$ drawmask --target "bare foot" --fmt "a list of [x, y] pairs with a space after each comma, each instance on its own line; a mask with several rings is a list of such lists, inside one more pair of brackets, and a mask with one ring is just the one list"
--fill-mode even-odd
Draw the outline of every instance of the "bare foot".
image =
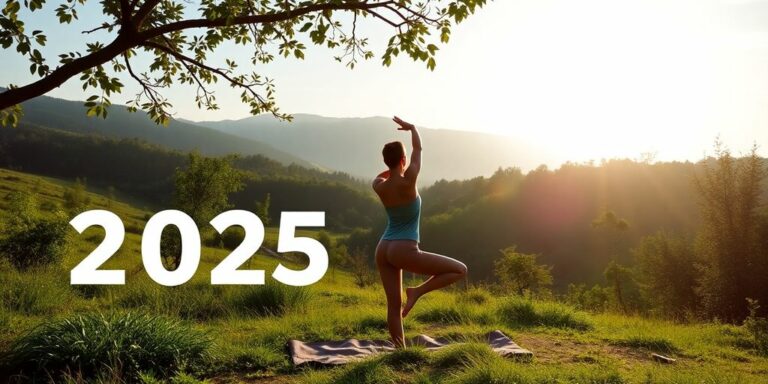
[[402, 316], [404, 319], [420, 297], [418, 293], [416, 288], [410, 287], [412, 288], [406, 288], [406, 302], [404, 307], [402, 311]]

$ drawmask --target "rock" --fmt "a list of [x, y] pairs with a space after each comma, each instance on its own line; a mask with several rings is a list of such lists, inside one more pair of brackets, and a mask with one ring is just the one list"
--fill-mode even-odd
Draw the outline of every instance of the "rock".
[[653, 353], [652, 354], [652, 359], [657, 362], [665, 364], [671, 364], [677, 361], [676, 360], [676, 359], [664, 356], [659, 354]]

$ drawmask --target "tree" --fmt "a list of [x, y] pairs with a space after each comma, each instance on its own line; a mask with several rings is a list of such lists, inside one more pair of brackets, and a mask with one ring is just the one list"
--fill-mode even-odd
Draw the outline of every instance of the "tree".
[[71, 186], [65, 189], [63, 193], [64, 206], [70, 214], [80, 213], [90, 202], [90, 198], [87, 192], [86, 182], [76, 177], [75, 183]]
[[628, 313], [627, 305], [624, 299], [624, 293], [623, 286], [629, 278], [629, 270], [625, 267], [614, 261], [611, 261], [604, 271], [605, 278], [613, 288], [613, 292], [615, 299], [623, 313]]
[[525, 254], [517, 252], [515, 245], [501, 250], [502, 256], [494, 262], [494, 272], [502, 288], [511, 290], [517, 294], [522, 295], [526, 293], [539, 293], [546, 289], [552, 285], [551, 267], [537, 264], [536, 260], [539, 255], [533, 254]]
[[655, 234], [643, 238], [638, 246], [632, 250], [636, 263], [637, 277], [644, 295], [650, 303], [663, 313], [675, 316], [680, 316], [696, 310], [698, 306], [698, 298], [695, 291], [696, 283], [698, 276], [696, 269], [692, 267], [697, 261], [691, 242], [684, 237], [676, 236], [661, 231]]
[[[357, 23], [362, 18], [389, 25], [394, 31], [381, 56], [383, 65], [388, 66], [396, 55], [405, 54], [433, 69], [438, 48], [430, 37], [436, 34], [444, 44], [448, 41], [452, 26], [461, 22], [485, 4], [487, 0], [339, 0], [313, 1], [201, 0], [196, 12], [188, 8], [188, 3], [176, 0], [105, 0], [101, 2], [104, 17], [95, 28], [82, 32], [89, 34], [99, 31], [102, 36], [87, 43], [84, 51], [61, 53], [55, 65], [39, 51], [47, 39], [43, 30], [26, 31], [23, 17], [50, 6], [43, 0], [8, 0], [0, 15], [0, 45], [5, 49], [13, 49], [29, 60], [31, 73], [41, 78], [23, 86], [12, 85], [0, 95], [0, 108], [3, 125], [17, 124], [21, 111], [19, 103], [44, 94], [79, 74], [85, 90], [91, 88], [96, 91], [85, 103], [89, 115], [106, 117], [111, 94], [119, 94], [124, 87], [117, 75], [126, 74], [142, 88], [128, 106], [132, 110], [143, 109], [158, 123], [168, 123], [171, 106], [160, 92], [176, 83], [197, 86], [195, 101], [199, 108], [217, 109], [216, 98], [207, 87], [220, 80], [242, 90], [241, 100], [250, 106], [252, 114], [271, 113], [284, 119], [275, 102], [273, 81], [257, 73], [239, 73], [234, 59], [226, 58], [223, 63], [214, 63], [211, 58], [226, 41], [252, 48], [251, 64], [271, 62], [276, 54], [304, 59], [305, 41], [337, 50], [336, 59], [353, 68], [357, 60], [375, 57]], [[87, 0], [66, 0], [55, 9], [59, 23], [68, 24], [78, 17], [77, 11]], [[152, 63], [145, 69], [135, 68], [135, 57], [148, 54]]]
[[596, 284], [589, 288], [584, 284], [574, 284], [572, 283], [568, 285], [566, 296], [566, 302], [580, 309], [587, 310], [594, 312], [604, 312], [608, 305], [611, 293], [610, 288], [601, 286]]
[[356, 285], [362, 289], [375, 283], [376, 279], [374, 273], [371, 268], [368, 258], [365, 253], [358, 249], [356, 249], [349, 255], [349, 263]]
[[265, 226], [268, 226], [271, 222], [270, 212], [269, 214], [271, 203], [271, 194], [267, 193], [265, 197], [263, 202], [255, 201], [255, 212], [261, 219]]
[[232, 157], [223, 157], [219, 158], [205, 157], [193, 152], [189, 154], [187, 169], [177, 169], [175, 176], [175, 191], [174, 200], [176, 208], [190, 215], [199, 226], [206, 225], [215, 216], [230, 207], [229, 198], [230, 194], [239, 191], [243, 188], [242, 172], [232, 167]]
[[[202, 156], [195, 152], [189, 153], [187, 169], [176, 169], [175, 179], [174, 205], [178, 209], [191, 216], [200, 228], [210, 228], [207, 224], [217, 215], [231, 206], [229, 202], [229, 195], [243, 189], [242, 172], [232, 167], [232, 157], [211, 158]], [[174, 270], [179, 266], [181, 255], [181, 234], [175, 226], [168, 226], [163, 231], [161, 238], [161, 253], [167, 264]], [[213, 238], [217, 245], [223, 243], [221, 235], [217, 234]], [[228, 237], [227, 242], [231, 245], [234, 240]]]
[[715, 144], [715, 158], [703, 160], [703, 173], [695, 175], [694, 181], [701, 199], [702, 229], [697, 240], [697, 250], [701, 259], [698, 289], [706, 314], [727, 321], [742, 321], [749, 313], [745, 298], [752, 298], [762, 302], [768, 302], [768, 284], [766, 280], [766, 251], [760, 247], [759, 231], [760, 225], [759, 216], [761, 185], [766, 173], [763, 161], [757, 155], [757, 147], [753, 146], [749, 155], [740, 159], [733, 158], [730, 152], [718, 139]]

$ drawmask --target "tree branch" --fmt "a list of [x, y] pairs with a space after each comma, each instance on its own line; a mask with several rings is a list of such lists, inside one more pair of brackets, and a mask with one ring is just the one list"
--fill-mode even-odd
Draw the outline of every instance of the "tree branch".
[[[234, 84], [246, 88], [259, 100], [264, 101], [248, 85], [238, 82], [223, 71], [213, 68], [161, 45], [149, 41], [165, 34], [195, 28], [213, 28], [237, 25], [246, 25], [276, 23], [316, 12], [339, 10], [348, 11], [363, 10], [395, 27], [401, 26], [375, 12], [374, 10], [391, 6], [399, 7], [398, 2], [394, 0], [371, 2], [366, 1], [312, 4], [289, 10], [266, 14], [238, 16], [231, 18], [205, 19], [195, 19], [178, 21], [137, 32], [135, 28], [140, 29], [143, 22], [161, 0], [146, 0], [130, 18], [133, 28], [121, 28], [116, 39], [101, 49], [63, 64], [44, 77], [32, 83], [0, 93], [0, 111], [30, 99], [42, 95], [59, 86], [69, 79], [88, 69], [108, 62], [127, 50], [144, 44], [165, 51], [178, 59], [218, 74]], [[121, 0], [121, 10], [126, 9], [125, 14], [129, 16], [140, 0]]]
[[193, 58], [187, 56], [169, 47], [150, 41], [148, 41], [141, 44], [144, 46], [160, 50], [172, 56], [183, 63], [187, 63], [211, 72], [215, 73], [230, 82], [232, 85], [240, 87], [246, 90], [259, 100], [262, 103], [266, 103], [258, 93], [251, 88], [259, 84], [246, 84], [234, 78], [227, 73], [227, 71], [209, 66]]
[[211, 28], [236, 25], [273, 23], [288, 20], [295, 17], [321, 11], [332, 10], [364, 10], [368, 11], [372, 9], [381, 8], [391, 4], [395, 4], [394, 0], [373, 3], [361, 2], [356, 2], [337, 4], [328, 3], [318, 4], [314, 4], [288, 11], [274, 13], [261, 15], [249, 15], [230, 18], [206, 19], [192, 19], [175, 22], [163, 25], [140, 32], [139, 35], [144, 40], [148, 40], [155, 37], [172, 32], [189, 29], [198, 28]]

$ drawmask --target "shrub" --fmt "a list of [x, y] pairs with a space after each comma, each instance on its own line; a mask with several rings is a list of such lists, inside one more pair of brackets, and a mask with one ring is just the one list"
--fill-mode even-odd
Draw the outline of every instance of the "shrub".
[[359, 288], [364, 288], [375, 283], [376, 277], [370, 266], [366, 254], [356, 249], [350, 256], [349, 261], [350, 268], [354, 278], [355, 283]]
[[52, 218], [41, 218], [32, 198], [20, 193], [13, 193], [10, 198], [11, 202], [6, 220], [3, 224], [5, 228], [5, 234], [0, 240], [0, 254], [18, 269], [26, 269], [37, 266], [53, 264], [61, 259], [67, 248], [68, 233], [69, 229], [68, 221], [64, 215], [59, 213]]
[[132, 313], [115, 313], [107, 315], [92, 313], [47, 322], [25, 334], [14, 342], [9, 352], [8, 365], [35, 379], [75, 372], [84, 377], [95, 377], [108, 373], [116, 373], [129, 380], [138, 378], [139, 372], [153, 372], [162, 376], [169, 376], [177, 372], [181, 365], [198, 363], [206, 357], [211, 341], [206, 335], [168, 318]]
[[610, 288], [601, 286], [596, 284], [589, 288], [584, 284], [569, 284], [565, 300], [569, 304], [575, 306], [576, 308], [593, 312], [604, 312], [608, 307], [611, 297], [611, 292]]
[[239, 226], [232, 226], [224, 231], [220, 236], [220, 241], [224, 248], [232, 250], [239, 246], [243, 241], [245, 237], [245, 232], [243, 228]]
[[586, 315], [573, 309], [573, 308], [559, 303], [551, 302], [535, 302], [529, 299], [515, 296], [507, 298], [499, 307], [498, 313], [504, 323], [510, 326], [517, 327], [528, 327], [541, 326], [557, 328], [568, 328], [580, 330], [588, 330], [592, 327]]
[[757, 313], [760, 307], [755, 299], [747, 299], [750, 314], [749, 315], [744, 322], [744, 327], [752, 337], [755, 348], [760, 354], [768, 355], [768, 318], [762, 317], [758, 317]]

